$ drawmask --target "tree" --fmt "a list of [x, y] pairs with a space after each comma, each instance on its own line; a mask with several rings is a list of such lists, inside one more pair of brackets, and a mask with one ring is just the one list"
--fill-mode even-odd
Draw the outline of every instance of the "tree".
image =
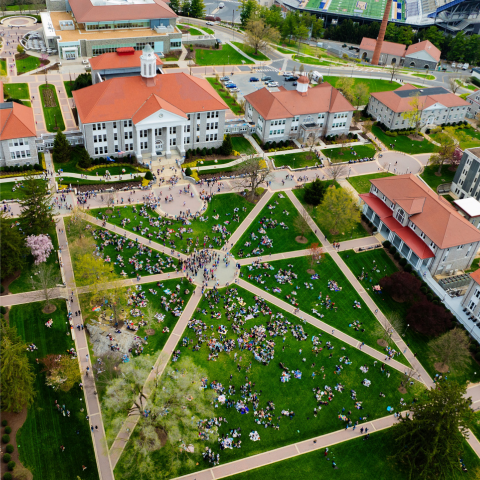
[[24, 238], [17, 227], [12, 228], [12, 224], [3, 211], [0, 211], [0, 232], [1, 278], [3, 279], [8, 277], [24, 267], [25, 263], [25, 259], [27, 252], [25, 246]]
[[394, 77], [400, 69], [401, 68], [399, 64], [395, 63], [393, 64], [391, 64], [389, 68], [391, 76], [390, 83], [392, 83]]
[[105, 288], [105, 284], [110, 282], [112, 278], [111, 270], [111, 266], [103, 261], [100, 257], [97, 257], [90, 254], [84, 254], [80, 256], [75, 275], [76, 280], [79, 285], [86, 285], [90, 286], [91, 290], [94, 294], [97, 293]]
[[332, 234], [336, 234], [350, 230], [356, 226], [360, 221], [360, 211], [352, 194], [345, 189], [332, 187], [328, 189], [321, 204], [316, 208], [320, 208], [324, 217], [324, 225]]
[[301, 40], [307, 38], [309, 34], [309, 30], [304, 24], [300, 24], [295, 27], [294, 32], [294, 36], [296, 40], [298, 43], [298, 50], [297, 50], [299, 53]]
[[466, 396], [466, 386], [452, 381], [437, 383], [437, 388], [424, 389], [420, 397], [409, 406], [410, 412], [406, 415], [401, 415], [398, 422], [391, 428], [396, 442], [391, 449], [393, 453], [392, 459], [398, 467], [405, 471], [407, 477], [423, 480], [435, 478], [442, 480], [454, 478], [461, 469], [459, 458], [462, 456], [464, 441], [468, 434], [468, 430], [474, 421], [475, 415], [471, 407], [471, 399]]
[[315, 206], [319, 205], [323, 199], [325, 192], [326, 188], [326, 184], [317, 178], [312, 182], [304, 186], [304, 200], [307, 204]]
[[224, 139], [220, 148], [221, 148], [221, 153], [226, 156], [231, 155], [233, 151], [233, 146], [230, 133], [224, 136]]
[[431, 302], [423, 295], [420, 300], [411, 306], [407, 313], [406, 322], [417, 332], [430, 336], [436, 336], [441, 334], [448, 330], [451, 326], [453, 318], [453, 314], [442, 306], [436, 305]]
[[[214, 399], [216, 395], [213, 390], [200, 388], [202, 379], [207, 377], [207, 373], [196, 365], [190, 357], [181, 360], [175, 365], [176, 369], [169, 369], [160, 379], [158, 375], [147, 387], [151, 392], [148, 396], [147, 415], [142, 416], [139, 420], [137, 427], [139, 434], [134, 437], [132, 443], [132, 453], [126, 460], [126, 467], [128, 471], [135, 472], [135, 479], [159, 478], [158, 468], [151, 470], [151, 453], [165, 447], [171, 460], [170, 470], [176, 474], [181, 467], [193, 468], [195, 464], [191, 453], [203, 450], [205, 444], [203, 438], [211, 442], [216, 440], [219, 432], [215, 429], [206, 429], [200, 420], [215, 417]], [[111, 388], [107, 391], [115, 396], [117, 392]]]
[[78, 166], [82, 168], [86, 169], [90, 167], [92, 163], [92, 159], [89, 154], [87, 150], [84, 148], [80, 148], [79, 151], [78, 162]]
[[34, 385], [35, 379], [35, 375], [32, 366], [27, 357], [27, 347], [18, 334], [16, 328], [9, 325], [7, 321], [2, 318], [1, 321], [0, 366], [0, 381], [2, 394], [1, 397], [1, 409], [10, 412], [20, 412], [26, 407], [32, 405], [35, 395]]
[[307, 207], [311, 211], [311, 207], [304, 206], [306, 207], [302, 209], [297, 213], [299, 213], [294, 220], [294, 226], [296, 230], [300, 233], [300, 241], [305, 242], [307, 241], [306, 236], [305, 236], [307, 232], [311, 231], [308, 222], [310, 218], [310, 214], [307, 210]]
[[327, 174], [335, 181], [337, 181], [340, 177], [345, 176], [346, 176], [348, 172], [348, 168], [346, 164], [338, 163], [332, 163], [326, 170]]
[[272, 176], [268, 169], [265, 169], [265, 161], [260, 158], [250, 158], [240, 164], [235, 171], [235, 172], [238, 177], [234, 181], [235, 185], [244, 189], [248, 189], [249, 191], [248, 195], [253, 202], [257, 187], [265, 183], [266, 185]]
[[171, 0], [169, 4], [170, 8], [172, 8], [173, 11], [178, 14], [178, 13], [180, 9], [180, 5], [179, 0]]
[[20, 223], [25, 234], [30, 235], [37, 235], [45, 232], [54, 224], [52, 204], [52, 195], [49, 191], [47, 182], [34, 178], [34, 175], [26, 175], [23, 181], [23, 187], [24, 197], [20, 202], [21, 206]]
[[73, 84], [71, 88], [71, 91], [79, 90], [88, 86], [92, 85], [92, 80], [91, 73], [83, 73], [79, 75], [78, 75]]
[[31, 252], [35, 259], [34, 264], [38, 265], [41, 263], [46, 262], [50, 254], [53, 249], [53, 245], [50, 236], [45, 234], [41, 234], [37, 236], [33, 235], [28, 236], [26, 240], [26, 247], [30, 248]]
[[312, 243], [309, 248], [309, 257], [312, 268], [315, 264], [320, 262], [322, 258], [323, 249], [321, 247], [319, 243]]
[[356, 101], [355, 104], [357, 108], [357, 111], [361, 104], [362, 105], [366, 105], [368, 102], [369, 96], [370, 94], [368, 85], [365, 83], [358, 83], [354, 86], [353, 91], [354, 97]]
[[349, 77], [342, 77], [336, 82], [335, 86], [343, 95], [350, 103], [354, 103], [355, 94], [354, 91], [354, 79]]
[[450, 90], [455, 94], [461, 87], [461, 83], [459, 79], [458, 78], [451, 77], [449, 78], [449, 82]]
[[450, 371], [460, 371], [468, 364], [471, 358], [469, 350], [469, 339], [467, 334], [465, 331], [458, 328], [454, 328], [437, 338], [429, 341], [430, 357], [432, 361], [440, 363], [438, 370], [443, 372]]
[[54, 311], [56, 307], [51, 302], [53, 295], [52, 289], [56, 287], [61, 281], [61, 277], [55, 265], [49, 265], [42, 263], [39, 267], [37, 272], [32, 276], [31, 281], [33, 290], [39, 290], [42, 296], [42, 300], [46, 303], [43, 309], [44, 313], [50, 313]]
[[58, 388], [67, 393], [72, 387], [81, 382], [81, 375], [77, 359], [66, 355], [49, 354], [43, 359], [41, 361], [44, 366], [42, 371], [46, 372], [46, 384], [56, 389]]
[[71, 151], [71, 147], [64, 133], [59, 130], [56, 134], [54, 141], [53, 148], [53, 158], [55, 163], [67, 163], [70, 159]]
[[392, 297], [397, 303], [412, 302], [417, 300], [421, 285], [421, 281], [416, 277], [409, 273], [404, 271], [400, 271], [392, 274], [392, 275], [384, 277], [379, 281], [379, 283], [383, 291]]
[[17, 51], [19, 54], [23, 54], [25, 49], [24, 48], [20, 43], [18, 44], [17, 45]]
[[118, 323], [122, 314], [127, 306], [127, 301], [125, 291], [123, 287], [118, 286], [118, 284], [114, 284], [113, 287], [105, 291], [104, 292], [104, 300], [108, 305], [112, 312], [114, 321], [116, 323]]
[[202, 18], [204, 16], [206, 8], [204, 3], [203, 0], [191, 0], [190, 6], [190, 10], [189, 15], [192, 17], [198, 18]]
[[279, 41], [280, 37], [280, 33], [277, 29], [266, 24], [262, 18], [254, 17], [247, 21], [247, 25], [245, 31], [247, 45], [254, 49], [254, 54], [257, 54], [259, 50], [268, 48], [269, 43], [275, 43]]
[[242, 26], [245, 28], [252, 17], [256, 17], [258, 13], [259, 9], [259, 4], [254, 0], [241, 0], [241, 7], [240, 18]]
[[437, 135], [436, 142], [440, 144], [438, 152], [431, 155], [428, 161], [430, 165], [438, 165], [437, 175], [440, 175], [444, 163], [449, 163], [453, 156], [455, 149], [455, 143], [452, 137], [447, 134], [443, 132]]
[[402, 114], [402, 116], [414, 130], [417, 136], [422, 125], [422, 104], [420, 100], [420, 96], [417, 92], [412, 98], [409, 104], [409, 109]]
[[402, 330], [404, 324], [403, 320], [401, 316], [398, 312], [392, 312], [388, 317], [380, 315], [378, 324], [376, 328], [376, 332], [382, 341], [383, 339], [384, 346], [388, 346], [388, 340], [392, 338], [393, 334]]

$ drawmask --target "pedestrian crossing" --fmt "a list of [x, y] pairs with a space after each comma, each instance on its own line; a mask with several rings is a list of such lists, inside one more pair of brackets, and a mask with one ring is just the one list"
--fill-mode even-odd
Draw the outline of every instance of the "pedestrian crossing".
[[253, 67], [254, 71], [256, 72], [260, 72], [264, 73], [269, 72], [276, 72], [280, 71], [276, 68], [271, 66], [261, 66], [259, 67]]

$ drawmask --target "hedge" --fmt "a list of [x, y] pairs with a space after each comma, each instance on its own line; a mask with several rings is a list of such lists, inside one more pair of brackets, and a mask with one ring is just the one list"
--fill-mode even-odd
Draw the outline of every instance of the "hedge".
[[4, 434], [2, 437], [2, 442], [5, 443], [9, 443], [10, 439], [10, 436], [8, 434]]

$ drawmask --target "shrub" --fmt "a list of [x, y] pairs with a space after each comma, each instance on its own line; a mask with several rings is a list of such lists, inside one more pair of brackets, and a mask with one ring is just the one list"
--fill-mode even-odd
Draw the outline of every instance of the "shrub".
[[478, 361], [480, 361], [480, 352], [477, 352], [475, 355], [475, 359]]
[[153, 173], [151, 171], [147, 171], [145, 174], [145, 179], [151, 181], [149, 180], [153, 180]]
[[12, 480], [12, 478], [13, 478], [11, 473], [7, 472], [3, 475], [3, 480]]
[[190, 176], [192, 175], [192, 171], [190, 167], [187, 167], [185, 170], [185, 174], [186, 176]]
[[1, 306], [0, 309], [0, 314], [1, 312], [4, 316], [5, 315], [7, 311], [5, 306]]
[[405, 272], [409, 272], [408, 273], [412, 272], [413, 269], [411, 264], [406, 264], [404, 268]]
[[396, 301], [401, 303], [404, 302], [412, 302], [418, 299], [418, 292], [421, 284], [420, 280], [405, 272], [397, 272], [389, 276], [382, 278], [379, 283], [382, 289]]
[[14, 450], [14, 446], [12, 444], [8, 444], [6, 447], [6, 452], [12, 454]]
[[201, 151], [202, 156], [206, 156], [207, 155], [207, 151], [206, 147], [203, 147]]
[[266, 190], [262, 187], [257, 187], [255, 190], [255, 195], [259, 196]]
[[383, 242], [384, 249], [385, 248], [387, 249], [390, 248], [391, 244], [391, 242], [387, 240]]
[[391, 245], [393, 246], [390, 246], [389, 251], [393, 256], [395, 254], [397, 250], [395, 246]]
[[3, 421], [2, 419], [1, 425], [4, 427], [8, 425], [8, 422], [5, 418]]
[[2, 437], [2, 442], [5, 443], [9, 443], [10, 439], [10, 436], [8, 434], [4, 434]]
[[451, 312], [439, 305], [436, 305], [428, 300], [424, 295], [422, 298], [411, 306], [407, 313], [406, 322], [411, 325], [414, 330], [420, 333], [431, 336], [437, 336], [443, 333], [450, 328], [454, 318]]
[[13, 471], [16, 465], [17, 464], [13, 461], [9, 461], [11, 462], [8, 462], [7, 466], [9, 471]]
[[2, 460], [3, 460], [4, 463], [9, 463], [11, 460], [11, 455], [9, 453], [5, 453]]
[[399, 253], [397, 251], [394, 255], [394, 257], [397, 261], [398, 260], [401, 258]]
[[6, 434], [10, 434], [12, 430], [10, 426], [6, 426], [5, 428], [5, 432]]
[[400, 258], [399, 263], [403, 268], [407, 263], [407, 260], [404, 258]]

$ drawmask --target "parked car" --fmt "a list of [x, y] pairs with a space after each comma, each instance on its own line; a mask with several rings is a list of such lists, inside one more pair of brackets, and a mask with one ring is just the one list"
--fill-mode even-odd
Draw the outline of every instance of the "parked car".
[[265, 82], [272, 81], [272, 77], [270, 76], [262, 76], [261, 81]]
[[230, 89], [235, 88], [237, 88], [236, 84], [232, 83], [229, 83], [225, 85], [225, 87]]
[[268, 85], [268, 87], [277, 87], [279, 86], [278, 82], [269, 82]]
[[82, 60], [82, 64], [87, 65], [89, 64], [89, 61], [87, 60]]
[[233, 92], [240, 92], [240, 89], [238, 87], [234, 87], [233, 89], [232, 87], [230, 91]]
[[323, 43], [321, 42], [317, 42], [317, 47], [323, 47]]
[[297, 81], [296, 81], [291, 85], [296, 86], [297, 86]]
[[342, 47], [342, 48], [346, 48], [347, 46], [347, 44], [343, 44]]
[[228, 82], [230, 81], [230, 77], [226, 76], [223, 77], [222, 78], [221, 76], [220, 81], [224, 82]]
[[217, 16], [209, 15], [208, 14], [205, 18], [205, 20], [210, 21], [217, 22], [221, 21], [221, 18]]
[[250, 80], [248, 81], [253, 82], [257, 82], [260, 80], [256, 77], [250, 77]]
[[225, 6], [223, 2], [221, 2], [218, 4], [218, 8], [224, 8], [224, 6]]
[[209, 26], [213, 26], [216, 24], [213, 22], [209, 21], [205, 23], [207, 24], [205, 25]]
[[298, 76], [289, 76], [291, 77], [287, 77], [283, 80], [288, 81], [294, 81], [298, 80]]
[[291, 72], [284, 72], [283, 75], [284, 77], [288, 77], [293, 75], [293, 73]]

